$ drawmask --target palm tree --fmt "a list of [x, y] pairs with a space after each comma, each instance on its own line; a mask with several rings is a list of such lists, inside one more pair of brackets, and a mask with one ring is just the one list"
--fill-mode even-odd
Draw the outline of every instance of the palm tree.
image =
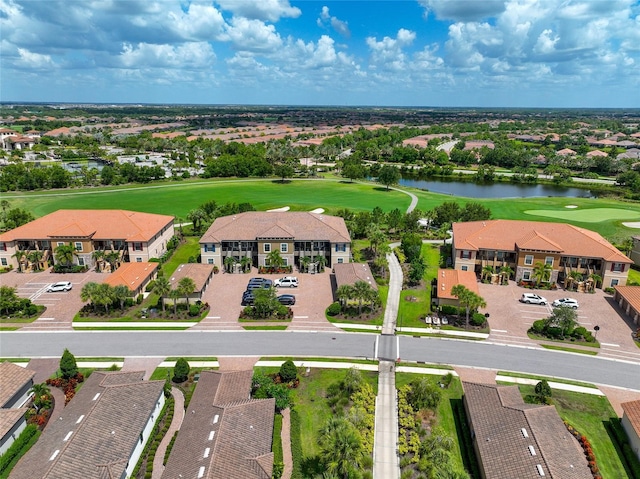
[[71, 266], [73, 262], [73, 258], [78, 253], [73, 245], [69, 244], [70, 245], [62, 245], [58, 246], [55, 250], [55, 259], [60, 263], [66, 266]]
[[108, 283], [102, 283], [97, 285], [94, 296], [94, 301], [97, 305], [101, 305], [105, 307], [105, 311], [108, 315], [109, 311], [109, 307], [114, 301], [114, 289]]
[[489, 265], [485, 265], [482, 269], [481, 273], [481, 277], [483, 281], [488, 277], [490, 278], [494, 273], [494, 269], [493, 266]]
[[27, 253], [23, 250], [16, 250], [16, 252], [11, 257], [15, 257], [18, 263], [18, 271], [22, 273], [22, 265], [23, 261], [26, 256]]
[[353, 286], [347, 284], [343, 284], [336, 289], [336, 296], [341, 305], [343, 309], [346, 307], [348, 300], [354, 296]]
[[93, 301], [96, 294], [98, 283], [94, 282], [88, 282], [83, 285], [81, 292], [81, 299], [84, 303], [90, 301], [93, 306], [95, 312], [97, 304]]
[[309, 270], [309, 266], [311, 262], [311, 257], [307, 256], [300, 256], [299, 261], [299, 265], [302, 272], [308, 272]]
[[178, 314], [177, 313], [177, 299], [181, 297], [182, 296], [181, 292], [176, 289], [171, 289], [168, 294], [169, 298], [173, 300], [174, 308], [174, 315]]
[[185, 297], [186, 301], [187, 307], [189, 306], [189, 296], [194, 293], [196, 287], [195, 283], [192, 278], [187, 277], [183, 277], [178, 283], [177, 289], [181, 295]]
[[592, 281], [595, 288], [602, 284], [602, 278], [600, 275], [593, 273], [588, 278]]
[[317, 255], [314, 257], [314, 261], [318, 266], [318, 272], [323, 272], [327, 261], [325, 256], [323, 255]]
[[120, 308], [124, 311], [124, 304], [127, 298], [131, 296], [131, 292], [127, 286], [123, 285], [118, 285], [113, 288], [112, 294], [113, 292], [113, 300], [120, 302]]
[[443, 237], [443, 245], [447, 246], [446, 245], [446, 242], [448, 238], [448, 233], [450, 229], [451, 231], [451, 223], [444, 223], [438, 228], [437, 233], [438, 235]]
[[51, 396], [49, 387], [44, 383], [40, 384], [34, 384], [29, 391], [29, 393], [33, 394], [33, 403], [37, 410], [44, 409], [51, 409]]
[[510, 267], [506, 265], [505, 265], [500, 268], [499, 273], [501, 278], [500, 281], [501, 283], [505, 283], [505, 277], [507, 282], [511, 277], [511, 276], [514, 272], [514, 270]]
[[104, 255], [104, 259], [109, 263], [111, 272], [115, 271], [117, 269], [116, 266], [120, 259], [120, 253], [116, 251], [112, 251]]
[[566, 281], [567, 285], [566, 284], [567, 289], [570, 289], [573, 285], [575, 283], [579, 283], [583, 278], [582, 274], [578, 271], [575, 271], [575, 270], [570, 272], [568, 276]]
[[39, 271], [41, 270], [40, 266], [40, 262], [44, 256], [44, 252], [40, 250], [34, 250], [29, 253], [28, 253], [27, 257], [28, 261], [32, 264], [32, 266], [35, 271]]
[[276, 270], [280, 268], [283, 264], [284, 262], [279, 250], [275, 249], [273, 249], [267, 256], [267, 263], [271, 268]]
[[353, 287], [353, 297], [358, 301], [359, 315], [361, 314], [362, 305], [365, 301], [369, 300], [371, 287], [367, 282], [363, 281], [356, 281]]
[[228, 273], [232, 273], [233, 264], [234, 266], [237, 261], [233, 256], [226, 256], [224, 260], [225, 271]]
[[476, 310], [481, 307], [486, 307], [486, 303], [484, 299], [475, 293], [466, 288], [464, 285], [458, 284], [453, 286], [450, 293], [457, 298], [461, 306], [465, 307], [466, 313], [466, 320], [465, 324], [467, 330], [469, 325], [469, 315], [471, 310]]
[[548, 282], [550, 279], [552, 271], [552, 267], [549, 263], [535, 262], [533, 270], [533, 276], [535, 281], [537, 285], [544, 282]]
[[96, 266], [96, 271], [99, 272], [101, 271], [103, 262], [104, 262], [105, 254], [104, 250], [94, 250], [92, 254], [92, 257], [95, 262]]
[[242, 269], [245, 273], [250, 270], [252, 264], [252, 260], [251, 258], [247, 256], [243, 256], [240, 260], [240, 262]]
[[170, 282], [167, 278], [163, 277], [158, 277], [155, 282], [154, 291], [160, 298], [162, 304], [163, 314], [165, 311], [165, 306], [164, 297], [170, 292], [171, 288]]
[[334, 473], [345, 479], [348, 479], [352, 471], [361, 469], [364, 448], [363, 447], [360, 434], [348, 420], [341, 418], [329, 421], [331, 424], [323, 430], [321, 445], [321, 457], [329, 472]]

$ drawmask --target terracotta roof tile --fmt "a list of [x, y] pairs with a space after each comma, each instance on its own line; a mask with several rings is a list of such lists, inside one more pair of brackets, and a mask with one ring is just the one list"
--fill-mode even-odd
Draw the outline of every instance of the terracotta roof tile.
[[13, 396], [29, 382], [32, 380], [36, 373], [33, 371], [10, 362], [4, 361], [6, 362], [0, 363], [0, 407], [6, 407], [7, 402], [11, 400]]
[[627, 286], [615, 286], [614, 288], [636, 311], [640, 312], [640, 286], [635, 286], [629, 285]]
[[626, 402], [621, 404], [624, 412], [633, 428], [640, 437], [640, 400], [636, 400], [634, 401]]
[[451, 289], [456, 285], [461, 284], [474, 293], [479, 295], [479, 291], [477, 283], [477, 279], [475, 273], [471, 271], [464, 271], [453, 269], [439, 269], [437, 275], [437, 297], [445, 299], [458, 299], [453, 295], [451, 293]]
[[287, 237], [292, 237], [296, 240], [342, 242], [351, 242], [350, 237], [343, 218], [307, 212], [246, 212], [235, 215], [217, 218], [201, 238], [200, 243], [241, 240], [248, 241], [254, 241], [258, 238], [279, 236], [268, 236], [275, 225], [287, 232]]
[[552, 248], [548, 251], [558, 251], [570, 255], [600, 258], [623, 263], [631, 263], [631, 260], [597, 233], [586, 229], [563, 223], [559, 223], [507, 220], [488, 220], [482, 221], [456, 223], [452, 224], [454, 249], [460, 249], [476, 251], [480, 249], [487, 249], [503, 251], [516, 251], [519, 243], [524, 238], [538, 238], [529, 245], [525, 242], [523, 246], [528, 248], [532, 246]]
[[128, 287], [131, 291], [135, 291], [143, 285], [150, 277], [154, 275], [160, 264], [153, 262], [132, 262], [130, 263], [122, 263], [120, 267], [109, 275], [109, 276], [103, 281], [111, 286], [123, 285]]
[[0, 234], [0, 241], [27, 240], [71, 236], [90, 237], [95, 240], [112, 240], [117, 239], [131, 241], [149, 241], [174, 219], [170, 216], [122, 210], [59, 210], [4, 233]]
[[183, 277], [190, 277], [194, 282], [196, 287], [195, 292], [202, 292], [205, 287], [208, 280], [213, 274], [213, 265], [194, 263], [189, 263], [185, 264], [180, 264], [173, 274], [170, 279], [170, 283], [174, 289]]
[[378, 288], [375, 280], [368, 264], [364, 263], [337, 263], [333, 265], [337, 288], [343, 285], [354, 285], [356, 281], [363, 281], [369, 284], [373, 289], [377, 290]]

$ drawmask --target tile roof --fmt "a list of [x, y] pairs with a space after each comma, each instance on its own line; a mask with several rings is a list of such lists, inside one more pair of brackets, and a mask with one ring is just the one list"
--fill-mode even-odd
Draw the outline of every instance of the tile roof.
[[464, 399], [470, 414], [469, 420], [475, 435], [475, 442], [482, 458], [481, 465], [484, 469], [484, 477], [503, 478], [533, 479], [541, 476], [538, 471], [538, 465], [547, 477], [562, 479], [591, 479], [592, 475], [581, 447], [577, 441], [567, 430], [553, 406], [525, 405], [516, 386], [500, 386], [463, 382]]
[[187, 277], [191, 278], [194, 282], [196, 287], [194, 292], [202, 292], [208, 279], [213, 275], [213, 265], [196, 263], [188, 263], [186, 264], [180, 264], [173, 274], [170, 279], [170, 283], [174, 289], [176, 288], [178, 283], [182, 278]]
[[162, 476], [163, 479], [172, 479], [198, 477], [202, 467], [204, 479], [269, 479], [272, 473], [273, 457], [271, 450], [275, 404], [275, 399], [249, 400], [251, 386], [252, 370], [244, 371], [202, 371], [201, 375], [185, 415], [181, 428]]
[[4, 408], [0, 408], [0, 439], [4, 438], [12, 429], [24, 416], [28, 409], [29, 408], [24, 407], [22, 408], [8, 409]]
[[618, 293], [621, 296], [637, 311], [640, 312], [640, 286], [626, 285], [628, 286], [615, 286], [614, 288]]
[[0, 364], [0, 407], [4, 407], [25, 384], [32, 380], [36, 373], [33, 371], [13, 363], [6, 361]]
[[356, 281], [363, 281], [369, 284], [374, 290], [378, 290], [377, 284], [375, 280], [368, 264], [364, 263], [337, 263], [333, 265], [337, 288], [343, 285], [354, 285]]
[[60, 417], [52, 417], [46, 430], [35, 444], [19, 462], [12, 472], [11, 479], [108, 479], [122, 476], [133, 451], [140, 440], [140, 435], [155, 409], [157, 402], [163, 394], [164, 381], [143, 381], [144, 372], [104, 372], [94, 371], [74, 398], [64, 409]]
[[487, 249], [503, 251], [514, 251], [518, 249], [550, 251], [570, 255], [586, 257], [602, 258], [606, 260], [624, 263], [633, 263], [626, 256], [597, 233], [586, 229], [563, 223], [557, 223], [510, 220], [489, 220], [485, 221], [464, 222], [452, 224], [454, 249], [478, 251], [480, 249]]
[[477, 277], [473, 271], [465, 271], [453, 269], [439, 269], [437, 275], [437, 297], [445, 299], [458, 299], [453, 295], [451, 293], [451, 289], [456, 285], [461, 284], [474, 293], [479, 295], [479, 289], [477, 283]]
[[621, 405], [623, 409], [624, 413], [627, 417], [631, 425], [636, 432], [639, 437], [640, 435], [640, 400], [636, 400], [623, 403]]
[[172, 216], [162, 215], [124, 210], [59, 210], [4, 233], [0, 234], [0, 241], [24, 240], [71, 237], [90, 237], [94, 240], [110, 240], [149, 241], [173, 220]]
[[122, 263], [118, 269], [110, 274], [110, 275], [103, 281], [111, 286], [123, 285], [128, 287], [131, 291], [135, 291], [143, 285], [157, 270], [159, 266], [159, 263], [151, 262], [131, 262], [129, 263]]
[[254, 241], [258, 238], [293, 238], [300, 241], [313, 241], [350, 242], [350, 237], [343, 218], [307, 212], [246, 212], [235, 215], [217, 218], [201, 238], [200, 243], [241, 240], [248, 241]]

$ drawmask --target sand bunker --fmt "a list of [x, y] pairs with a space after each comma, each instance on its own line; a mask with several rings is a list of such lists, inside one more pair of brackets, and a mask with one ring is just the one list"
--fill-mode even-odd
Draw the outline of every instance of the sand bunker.
[[622, 222], [623, 226], [631, 228], [636, 228], [640, 229], [640, 222]]
[[565, 208], [567, 208], [574, 209], [579, 207], [576, 205], [566, 205]]
[[324, 213], [325, 210], [322, 208], [317, 208], [313, 210], [312, 209], [311, 213], [320, 214]]
[[285, 206], [280, 208], [267, 210], [269, 212], [285, 212], [290, 210], [290, 208], [289, 206]]

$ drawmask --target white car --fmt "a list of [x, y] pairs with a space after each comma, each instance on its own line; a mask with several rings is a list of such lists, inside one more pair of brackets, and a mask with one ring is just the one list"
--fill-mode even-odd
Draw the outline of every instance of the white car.
[[298, 287], [298, 281], [297, 277], [288, 276], [275, 280], [274, 282], [274, 286], [279, 287], [287, 287], [294, 288]]
[[561, 298], [554, 301], [553, 300], [552, 306], [557, 307], [563, 306], [566, 307], [570, 307], [574, 309], [578, 309], [579, 305], [578, 301], [572, 298]]
[[59, 282], [52, 284], [48, 287], [46, 291], [49, 292], [55, 292], [68, 291], [72, 289], [72, 283], [68, 281], [62, 281], [64, 282]]
[[547, 303], [547, 299], [543, 297], [536, 294], [530, 293], [523, 293], [520, 299], [520, 302], [528, 304], [535, 304], [546, 305]]

